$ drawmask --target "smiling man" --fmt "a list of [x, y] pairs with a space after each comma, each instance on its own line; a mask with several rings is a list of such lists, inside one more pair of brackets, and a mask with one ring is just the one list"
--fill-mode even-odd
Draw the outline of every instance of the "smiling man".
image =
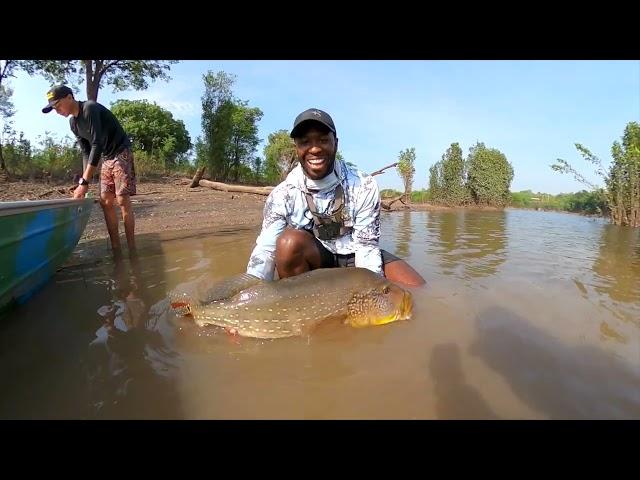
[[363, 267], [398, 283], [414, 286], [424, 284], [425, 280], [406, 262], [379, 248], [380, 226], [380, 196], [377, 183], [374, 178], [336, 158], [338, 140], [335, 125], [329, 114], [314, 107], [301, 113], [296, 118], [290, 135], [294, 141], [299, 162], [283, 182], [274, 188], [265, 203], [262, 229], [248, 263], [247, 273], [263, 279], [272, 280], [276, 269], [280, 279], [320, 268], [349, 267]]

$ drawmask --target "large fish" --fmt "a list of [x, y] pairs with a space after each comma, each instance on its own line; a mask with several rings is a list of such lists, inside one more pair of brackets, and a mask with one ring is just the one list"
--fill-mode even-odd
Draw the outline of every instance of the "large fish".
[[361, 268], [331, 268], [315, 270], [277, 281], [266, 282], [246, 274], [237, 275], [217, 284], [196, 298], [183, 294], [172, 294], [171, 305], [177, 315], [190, 315], [198, 325], [216, 325], [243, 336], [261, 338], [278, 338], [307, 335], [320, 323], [329, 319], [338, 319], [354, 327], [381, 325], [410, 318], [412, 311], [412, 299], [410, 293], [397, 285], [367, 269]]

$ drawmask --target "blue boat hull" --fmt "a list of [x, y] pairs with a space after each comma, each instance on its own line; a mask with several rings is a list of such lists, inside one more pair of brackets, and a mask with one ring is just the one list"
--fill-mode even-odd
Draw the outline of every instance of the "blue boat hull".
[[95, 199], [62, 199], [56, 200], [13, 202], [0, 202], [0, 311], [5, 310], [13, 304], [25, 302], [46, 283], [75, 248], [84, 231], [94, 204]]

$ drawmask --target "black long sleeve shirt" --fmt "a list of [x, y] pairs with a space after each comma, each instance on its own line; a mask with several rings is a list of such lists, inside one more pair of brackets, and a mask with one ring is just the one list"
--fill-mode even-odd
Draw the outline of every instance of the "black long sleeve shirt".
[[75, 135], [84, 157], [91, 165], [96, 166], [103, 155], [107, 158], [112, 158], [125, 148], [131, 148], [131, 143], [123, 128], [111, 111], [99, 103], [90, 100], [84, 102], [78, 101], [80, 110], [78, 117], [71, 116], [70, 121], [71, 130]]

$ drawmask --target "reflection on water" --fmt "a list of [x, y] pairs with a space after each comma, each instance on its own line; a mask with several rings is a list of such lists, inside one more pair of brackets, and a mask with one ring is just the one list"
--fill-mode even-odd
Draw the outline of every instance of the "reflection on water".
[[0, 399], [0, 418], [318, 418], [491, 418], [640, 418], [640, 232], [613, 226], [601, 220], [556, 213], [507, 210], [503, 212], [462, 211], [383, 213], [381, 247], [405, 259], [428, 280], [428, 286], [412, 289], [415, 309], [413, 319], [364, 330], [337, 324], [325, 323], [309, 338], [262, 340], [232, 337], [216, 327], [202, 328], [173, 316], [168, 304], [168, 292], [193, 286], [200, 288], [244, 270], [259, 228], [221, 231], [194, 231], [184, 235], [141, 235], [138, 239], [140, 257], [113, 263], [105, 243], [81, 244], [71, 260], [37, 296], [0, 319], [0, 380], [5, 388]]
[[[402, 258], [412, 258], [414, 263], [422, 264], [433, 261], [442, 274], [466, 280], [494, 275], [506, 258], [507, 239], [505, 222], [506, 212], [500, 211], [482, 211], [468, 212], [459, 209], [458, 211], [424, 212], [413, 212], [405, 211], [388, 215], [383, 225], [383, 247], [391, 241], [395, 241], [393, 251]], [[411, 248], [420, 245], [421, 256], [412, 257]]]
[[[95, 418], [180, 418], [182, 414], [175, 408], [174, 389], [171, 385], [175, 375], [175, 360], [177, 355], [166, 345], [163, 337], [158, 330], [157, 317], [149, 315], [149, 299], [146, 294], [145, 281], [138, 256], [127, 260], [119, 259], [114, 262], [110, 277], [106, 282], [106, 288], [109, 293], [109, 302], [99, 307], [96, 312], [103, 318], [103, 323], [96, 332], [96, 338], [90, 343], [86, 366], [88, 385]], [[148, 397], [149, 392], [154, 392], [153, 402]]]
[[639, 298], [640, 286], [640, 229], [627, 227], [620, 227], [613, 225], [604, 225], [601, 234], [598, 256], [593, 264], [593, 270], [597, 275], [599, 281], [596, 285], [596, 291], [607, 295], [613, 300], [623, 302], [637, 302]]
[[403, 258], [410, 257], [412, 236], [414, 232], [411, 220], [411, 211], [404, 211], [399, 214], [400, 219], [397, 226], [396, 245], [396, 255], [397, 255]]

